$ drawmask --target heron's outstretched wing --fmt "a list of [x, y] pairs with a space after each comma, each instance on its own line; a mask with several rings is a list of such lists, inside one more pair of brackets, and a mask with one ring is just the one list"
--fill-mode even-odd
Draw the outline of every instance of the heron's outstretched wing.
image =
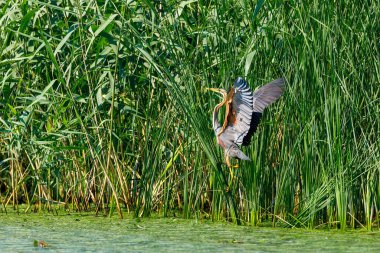
[[283, 94], [285, 82], [284, 83], [284, 78], [279, 78], [263, 86], [253, 93], [253, 111], [256, 112], [262, 113], [264, 109], [274, 102]]
[[253, 93], [253, 112], [249, 132], [244, 136], [243, 141], [241, 145], [246, 146], [250, 144], [251, 137], [256, 130], [260, 122], [261, 116], [265, 108], [277, 100], [282, 95], [284, 91], [284, 87], [285, 83], [284, 78], [279, 78], [263, 86]]
[[228, 124], [221, 137], [226, 141], [232, 142], [238, 145], [249, 145], [252, 134], [255, 132], [260, 121], [261, 116], [264, 109], [279, 98], [283, 92], [284, 84], [283, 78], [278, 79], [271, 82], [260, 88], [253, 93], [250, 89], [246, 81], [239, 77], [235, 82], [233, 88], [233, 96], [230, 104], [229, 113], [227, 118]]

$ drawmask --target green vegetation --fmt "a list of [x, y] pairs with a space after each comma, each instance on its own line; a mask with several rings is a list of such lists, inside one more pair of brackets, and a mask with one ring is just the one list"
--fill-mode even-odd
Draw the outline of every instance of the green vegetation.
[[251, 226], [237, 226], [229, 222], [175, 218], [171, 217], [162, 219], [157, 217], [153, 214], [152, 218], [134, 219], [132, 214], [126, 214], [124, 219], [120, 219], [115, 215], [111, 217], [95, 217], [91, 212], [73, 213], [67, 213], [63, 210], [59, 210], [57, 214], [49, 214], [44, 211], [37, 213], [18, 214], [9, 208], [8, 215], [0, 215], [1, 228], [0, 232], [1, 252], [41, 252], [41, 248], [54, 252], [108, 252], [176, 252], [250, 252], [299, 252], [301, 247], [304, 252], [364, 252], [377, 253], [380, 246], [380, 231], [368, 231], [364, 229], [348, 230], [343, 233], [339, 230], [313, 230], [284, 228], [280, 229], [276, 228]]
[[[260, 1], [213, 1], [209, 0], [169, 1], [74, 1], [0, 0], [0, 146], [0, 194], [3, 213], [10, 206], [26, 203], [29, 209], [55, 208], [57, 203], [71, 210], [117, 211], [121, 217], [124, 210], [142, 217], [157, 212], [164, 216], [178, 216], [229, 220], [257, 225], [265, 221], [301, 227], [379, 227], [380, 189], [380, 5], [378, 1]], [[237, 76], [245, 77], [253, 89], [283, 75], [287, 81], [287, 91], [283, 98], [268, 109], [250, 147], [243, 149], [253, 162], [241, 162], [232, 180], [223, 162], [223, 153], [217, 146], [211, 125], [211, 113], [219, 98], [204, 91], [205, 87], [230, 87]]]

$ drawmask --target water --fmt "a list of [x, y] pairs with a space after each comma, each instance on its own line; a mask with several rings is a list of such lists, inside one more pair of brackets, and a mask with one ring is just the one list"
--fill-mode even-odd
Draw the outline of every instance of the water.
[[[17, 215], [0, 213], [0, 252], [116, 252], [236, 252], [356, 252], [380, 252], [380, 232], [353, 231], [347, 232], [320, 230], [312, 230], [273, 228], [261, 228], [245, 226], [240, 226], [224, 223], [214, 223], [207, 221], [186, 220], [169, 218], [165, 219], [159, 218], [144, 219], [140, 221], [132, 218], [122, 220], [115, 218], [95, 217], [90, 214], [85, 215], [75, 214], [68, 215], [26, 214]], [[36, 240], [43, 240], [49, 245], [45, 248], [36, 247], [32, 244]]]

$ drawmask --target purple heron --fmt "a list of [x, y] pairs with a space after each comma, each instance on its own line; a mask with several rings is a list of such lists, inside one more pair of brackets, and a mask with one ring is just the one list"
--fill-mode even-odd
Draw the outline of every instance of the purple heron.
[[[221, 103], [217, 104], [213, 111], [213, 129], [217, 138], [217, 142], [224, 150], [224, 156], [228, 167], [231, 167], [230, 160], [231, 157], [243, 160], [251, 160], [239, 148], [239, 146], [247, 146], [250, 144], [250, 140], [253, 134], [257, 129], [264, 109], [277, 100], [281, 96], [284, 91], [285, 85], [284, 79], [282, 78], [277, 79], [261, 87], [253, 93], [245, 80], [239, 77], [235, 82], [233, 87], [228, 92], [224, 89], [212, 88], [207, 89], [219, 93], [224, 97]], [[218, 115], [219, 109], [224, 105], [226, 105], [226, 111], [223, 125], [220, 124], [218, 120]]]

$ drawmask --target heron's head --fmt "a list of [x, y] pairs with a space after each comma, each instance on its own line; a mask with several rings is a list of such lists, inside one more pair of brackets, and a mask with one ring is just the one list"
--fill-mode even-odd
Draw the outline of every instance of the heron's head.
[[223, 98], [227, 97], [227, 93], [226, 90], [218, 88], [206, 88], [207, 91], [211, 91], [216, 92], [222, 95]]

